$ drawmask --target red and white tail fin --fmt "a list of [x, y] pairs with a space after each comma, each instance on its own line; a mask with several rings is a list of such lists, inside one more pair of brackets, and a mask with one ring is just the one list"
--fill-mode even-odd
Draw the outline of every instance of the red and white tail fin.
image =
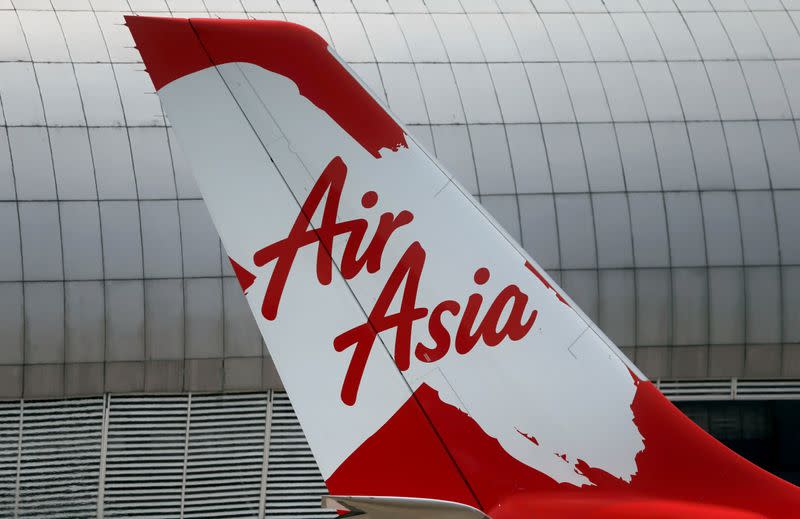
[[547, 506], [572, 507], [584, 517], [601, 517], [593, 503], [645, 498], [638, 516], [654, 502], [698, 502], [774, 515], [800, 504], [795, 489], [737, 457], [693, 425], [659, 394], [542, 270], [441, 166], [426, 153], [364, 88], [322, 38], [303, 27], [286, 22], [128, 17], [127, 21], [201, 191], [331, 492], [342, 495], [397, 496], [458, 502], [500, 517], [529, 492], [539, 496], [528, 512], [546, 514]]

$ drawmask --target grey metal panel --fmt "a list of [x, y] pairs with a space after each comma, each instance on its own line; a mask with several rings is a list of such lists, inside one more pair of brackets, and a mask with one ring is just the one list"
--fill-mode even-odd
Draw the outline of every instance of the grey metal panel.
[[[683, 61], [699, 59], [698, 51], [681, 13], [675, 12], [656, 12], [648, 15], [649, 20], [662, 48], [667, 60]], [[671, 2], [663, 2], [668, 6], [675, 5]]]
[[45, 281], [63, 279], [63, 271], [61, 250], [61, 224], [57, 204], [44, 202], [25, 202], [19, 204], [19, 215], [24, 276], [26, 280], [39, 281]]
[[748, 299], [747, 310], [747, 343], [781, 343], [780, 306], [781, 302], [780, 293], [780, 270], [775, 267], [758, 267], [748, 269], [746, 277], [746, 287]]
[[709, 268], [710, 308], [710, 336], [709, 340], [711, 344], [742, 344], [746, 342], [745, 333], [746, 326], [745, 271], [740, 268], [717, 268]]
[[794, 266], [782, 268], [781, 276], [783, 287], [783, 313], [782, 319], [783, 325], [783, 335], [785, 346], [797, 344], [800, 340], [800, 319], [798, 319], [800, 304], [800, 267]]
[[533, 91], [541, 122], [569, 122], [574, 121], [575, 115], [573, 111], [567, 87], [559, 63], [526, 63], [525, 66]]
[[780, 119], [791, 118], [791, 111], [785, 91], [785, 87], [779, 75], [775, 61], [743, 61], [741, 65], [752, 97], [757, 117], [761, 119]]
[[652, 131], [648, 123], [626, 123], [616, 125], [626, 183], [627, 191], [657, 191], [661, 189], [660, 173], [654, 145]]
[[444, 47], [432, 18], [429, 14], [418, 13], [420, 14], [395, 14], [407, 43], [412, 57], [415, 61], [426, 62], [438, 62], [447, 61], [447, 56]]
[[97, 194], [94, 166], [91, 151], [88, 131], [84, 128], [51, 128], [50, 133], [50, 141], [57, 192], [60, 200], [74, 199], [78, 200], [97, 199]]
[[0, 332], [3, 338], [3, 346], [0, 350], [0, 365], [22, 365], [25, 359], [24, 342], [24, 299], [22, 283], [11, 283], [5, 282], [0, 284]]
[[636, 279], [637, 301], [637, 346], [660, 346], [670, 343], [670, 334], [672, 321], [671, 308], [672, 304], [671, 297], [671, 282], [669, 269], [646, 269], [637, 271]]
[[671, 262], [674, 267], [701, 267], [707, 264], [705, 249], [705, 237], [703, 233], [703, 226], [702, 209], [700, 205], [700, 198], [696, 192], [665, 193], [665, 200], [669, 233], [670, 254]]
[[[704, 346], [708, 344], [708, 296], [708, 271], [704, 268], [676, 268], [672, 270], [673, 280], [673, 328], [672, 332], [673, 344], [678, 345], [693, 345]], [[700, 369], [697, 375], [706, 375], [706, 369]], [[680, 377], [677, 373], [673, 376]]]
[[730, 163], [728, 156], [730, 147], [726, 141], [723, 127], [715, 122], [693, 122], [686, 125], [691, 139], [694, 162], [697, 176], [696, 181], [700, 189], [706, 190], [719, 189], [734, 189]]
[[122, 107], [113, 70], [110, 64], [104, 63], [75, 63], [74, 67], [87, 124], [91, 126], [124, 126]]
[[585, 39], [582, 37], [580, 28], [573, 13], [558, 13], [556, 14], [542, 14], [541, 18], [549, 35], [559, 61], [582, 61], [591, 60], [591, 53]]
[[30, 60], [30, 54], [25, 39], [25, 35], [19, 22], [18, 16], [16, 12], [11, 10], [0, 11], [0, 59], [4, 62], [23, 61]]
[[497, 95], [504, 123], [526, 123], [538, 120], [537, 108], [533, 98], [532, 90], [528, 86], [529, 81], [523, 63], [493, 63], [488, 66]]
[[[626, 49], [611, 17], [602, 13], [578, 13], [576, 16], [586, 38], [594, 59], [598, 61], [623, 61], [627, 59]], [[602, 3], [599, 0], [596, 4], [602, 7]]]
[[597, 65], [614, 121], [623, 122], [640, 121], [646, 119], [644, 103], [633, 68], [632, 63], [622, 62], [598, 63]]
[[98, 192], [100, 199], [136, 199], [136, 184], [134, 174], [128, 133], [125, 128], [108, 127], [90, 128], [90, 139], [95, 167]]
[[64, 258], [64, 273], [65, 279], [73, 280], [84, 279], [104, 279], [104, 269], [102, 252], [99, 207], [97, 202], [72, 201], [59, 203], [59, 213], [61, 220], [61, 233], [63, 237], [61, 245]]
[[64, 285], [59, 282], [37, 282], [24, 284], [25, 334], [25, 360], [26, 364], [64, 363]]
[[158, 201], [141, 201], [142, 238], [144, 277], [167, 278], [181, 277], [182, 273], [181, 240], [177, 202], [173, 200], [162, 200]]
[[665, 267], [670, 265], [670, 256], [664, 200], [661, 194], [651, 193], [632, 193], [629, 197], [633, 238], [635, 265], [643, 267]]
[[633, 248], [631, 234], [631, 223], [627, 195], [620, 193], [593, 194], [593, 202], [594, 218], [597, 240], [598, 268], [617, 268], [633, 266]]
[[143, 275], [140, 220], [140, 209], [137, 201], [100, 201], [100, 210], [105, 274], [108, 279], [120, 279], [141, 278]]
[[558, 220], [559, 246], [561, 253], [561, 268], [596, 268], [597, 262], [595, 255], [595, 245], [594, 226], [586, 223], [593, 220], [591, 205], [591, 200], [588, 195], [556, 195], [556, 208]]
[[722, 123], [728, 144], [727, 148], [730, 155], [733, 172], [734, 184], [737, 189], [765, 189], [769, 188], [770, 179], [767, 170], [766, 156], [763, 147], [760, 128], [757, 122], [744, 122], [733, 121]]
[[220, 250], [219, 240], [207, 209], [201, 200], [180, 200], [179, 205], [179, 211], [181, 227], [181, 241], [183, 257], [183, 270], [185, 276], [217, 276], [221, 273]]
[[[0, 199], [5, 200], [12, 200], [15, 196], [15, 182], [13, 172], [12, 162], [7, 130], [7, 127], [0, 127]], [[0, 124], [3, 124], [2, 112], [0, 109]]]
[[20, 200], [43, 200], [56, 198], [56, 192], [50, 148], [49, 133], [47, 128], [39, 127], [8, 127], [8, 134], [14, 175], [17, 191], [17, 195]]
[[65, 363], [102, 363], [105, 359], [105, 340], [106, 324], [104, 283], [100, 281], [73, 281], [65, 284]]
[[605, 94], [596, 65], [592, 63], [564, 63], [561, 68], [567, 84], [576, 120], [584, 122], [605, 122], [611, 120], [609, 105], [604, 100]]
[[105, 294], [106, 316], [106, 360], [111, 361], [136, 361], [145, 359], [144, 330], [144, 283], [140, 280], [130, 280], [128, 281], [107, 281]]
[[708, 192], [700, 194], [704, 210], [704, 225], [709, 266], [734, 265], [741, 265], [743, 261], [742, 240], [739, 222], [740, 218], [736, 199], [733, 192]]
[[656, 121], [670, 121], [681, 120], [683, 116], [682, 110], [674, 83], [671, 79], [671, 73], [667, 64], [663, 62], [635, 62], [633, 66], [643, 96], [649, 119]]
[[445, 47], [449, 60], [455, 62], [479, 62], [484, 61], [479, 43], [476, 35], [469, 25], [469, 20], [465, 14], [433, 14], [433, 19], [435, 23]]
[[620, 347], [635, 346], [637, 342], [636, 335], [636, 299], [635, 278], [633, 270], [609, 269], [599, 271], [599, 297], [601, 302], [599, 310], [598, 323], [605, 333]]
[[149, 359], [183, 359], [184, 355], [185, 312], [184, 303], [184, 281], [180, 279], [159, 279], [145, 281], [145, 293], [146, 345], [147, 351], [145, 356]]
[[738, 192], [738, 201], [741, 224], [742, 239], [744, 250], [744, 264], [749, 265], [772, 265], [778, 263], [778, 239], [773, 201], [771, 193], [763, 191]]
[[[488, 13], [470, 13], [468, 15], [472, 26], [479, 40], [486, 61], [509, 61], [519, 59], [519, 52], [504, 15]], [[499, 5], [492, 1], [486, 1], [486, 6]]]
[[384, 14], [362, 13], [360, 17], [367, 35], [371, 44], [377, 61], [399, 62], [404, 61], [410, 61], [411, 57], [402, 32], [395, 16], [388, 14]]
[[506, 18], [515, 41], [519, 49], [521, 57], [525, 61], [551, 61], [555, 60], [555, 52], [548, 34], [544, 27], [539, 15], [534, 13], [516, 13], [512, 14], [508, 14]]
[[800, 150], [797, 129], [791, 121], [762, 121], [760, 125], [771, 181], [771, 187], [778, 189], [800, 188], [800, 177], [797, 173], [797, 166], [800, 162]]
[[186, 279], [185, 284], [186, 328], [186, 357], [191, 359], [200, 358], [218, 358], [222, 356], [223, 350], [222, 284], [222, 279]]
[[323, 18], [326, 26], [330, 32], [332, 41], [342, 57], [348, 61], [357, 62], [374, 61], [375, 59], [373, 55], [363, 27], [359, 19], [355, 14], [323, 13]]
[[800, 61], [795, 59], [791, 60], [782, 61], [778, 63], [778, 69], [785, 86], [787, 98], [792, 109], [793, 118], [797, 118], [800, 113]]
[[28, 126], [44, 124], [44, 114], [38, 89], [33, 64], [28, 62], [2, 62], [0, 66], [0, 95], [4, 99], [3, 106], [5, 123], [9, 125], [17, 125]]
[[755, 118], [755, 113], [748, 89], [740, 64], [734, 61], [712, 61], [705, 64], [715, 94], [721, 117], [725, 119], [738, 120], [751, 120]]
[[496, 123], [502, 121], [500, 110], [487, 64], [455, 63], [452, 66], [468, 123]]
[[542, 127], [548, 155], [554, 191], [558, 193], [580, 192], [584, 193], [588, 191], [588, 181], [580, 136], [577, 126], [573, 124], [549, 124]]
[[71, 64], [67, 63], [34, 63], [35, 73], [44, 108], [46, 123], [51, 126], [68, 126], [85, 125], [78, 88]]
[[768, 59], [771, 57], [769, 48], [761, 33], [751, 12], [725, 12], [719, 13], [719, 17], [732, 43], [737, 55], [740, 59]]
[[137, 192], [140, 199], [152, 199], [175, 198], [176, 190], [166, 132], [163, 128], [130, 128], [128, 132], [136, 181]]
[[554, 197], [550, 195], [523, 195], [519, 197], [520, 212], [522, 224], [522, 244], [532, 257], [536, 258], [540, 265], [546, 269], [558, 268], [561, 264], [559, 248], [559, 242]]
[[516, 240], [521, 240], [519, 211], [517, 205], [517, 198], [513, 195], [481, 195], [481, 203], [509, 234]]
[[468, 130], [465, 126], [455, 125], [440, 126], [436, 125], [431, 128], [438, 158], [448, 170], [452, 172], [455, 178], [459, 180], [472, 195], [478, 194], [478, 183]]
[[[416, 65], [416, 69], [424, 96], [429, 119], [431, 124], [441, 124], [462, 123], [466, 121], [451, 65], [443, 63], [421, 63]], [[503, 101], [501, 96], [501, 107]], [[515, 88], [515, 93], [519, 90]]]
[[583, 312], [591, 319], [596, 322], [599, 316], [599, 291], [598, 272], [595, 270], [565, 270], [562, 274], [562, 279], [561, 283], [564, 289]]
[[20, 237], [20, 232], [17, 203], [11, 202], [0, 202], [0, 241], [4, 246], [0, 248], [0, 281], [22, 281], [22, 263]]
[[624, 182], [619, 144], [614, 125], [607, 123], [599, 123], [597, 124], [583, 124], [579, 125], [580, 134], [589, 181], [590, 191], [624, 191]]
[[778, 228], [779, 248], [782, 262], [787, 264], [800, 265], [800, 191], [780, 191], [774, 193], [774, 198]]
[[72, 10], [68, 11], [58, 11], [57, 14], [61, 29], [63, 31], [67, 47], [72, 61], [77, 62], [102, 62], [108, 59], [100, 27], [92, 12], [80, 10], [80, 11]]
[[[696, 190], [698, 186], [698, 176], [694, 170], [698, 160], [691, 155], [695, 148], [690, 143], [686, 125], [678, 122], [658, 122], [652, 123], [651, 128], [656, 150], [661, 182], [664, 190]], [[715, 155], [715, 163], [719, 161], [719, 157]]]
[[481, 194], [502, 194], [515, 193], [516, 187], [510, 159], [508, 144], [504, 127], [500, 125], [471, 125], [469, 129], [480, 190]]
[[407, 123], [412, 124], [427, 123], [428, 119], [425, 101], [421, 92], [414, 65], [402, 63], [389, 63], [380, 65], [380, 74], [386, 86], [386, 93], [389, 107], [393, 113]]
[[506, 125], [507, 136], [517, 190], [518, 193], [543, 193], [552, 192], [552, 183], [548, 155], [545, 148], [541, 125], [529, 124]]
[[612, 17], [622, 37], [631, 60], [663, 60], [664, 56], [658, 41], [649, 23], [647, 17], [642, 13], [629, 12], [613, 14]]

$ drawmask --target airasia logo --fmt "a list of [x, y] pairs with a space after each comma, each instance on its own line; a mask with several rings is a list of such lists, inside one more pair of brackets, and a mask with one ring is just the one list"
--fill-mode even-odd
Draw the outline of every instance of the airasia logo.
[[[414, 356], [421, 362], [432, 363], [442, 359], [453, 347], [458, 354], [468, 354], [480, 341], [492, 348], [506, 339], [520, 340], [530, 331], [538, 315], [538, 310], [527, 311], [529, 296], [514, 284], [506, 286], [492, 300], [482, 319], [477, 320], [485, 299], [477, 290], [463, 303], [450, 299], [441, 302], [431, 309], [417, 305], [417, 295], [427, 253], [419, 241], [414, 241], [394, 266], [366, 322], [340, 334], [332, 342], [337, 353], [354, 348], [341, 390], [341, 400], [348, 405], [355, 404], [360, 384], [373, 346], [379, 333], [395, 329], [394, 361], [401, 372], [409, 369], [412, 349], [412, 328], [416, 322], [425, 318], [432, 344], [417, 342], [413, 347]], [[261, 267], [275, 261], [273, 272], [267, 287], [261, 310], [263, 316], [270, 321], [277, 318], [283, 291], [297, 254], [304, 247], [317, 245], [316, 274], [320, 285], [331, 284], [333, 274], [332, 245], [337, 236], [347, 236], [339, 266], [342, 276], [348, 281], [365, 271], [371, 274], [381, 271], [383, 251], [395, 232], [413, 221], [414, 217], [410, 211], [382, 212], [374, 236], [360, 254], [369, 225], [366, 219], [339, 221], [338, 216], [340, 202], [347, 175], [347, 167], [338, 155], [327, 166], [308, 195], [287, 237], [255, 252], [254, 264]], [[475, 271], [473, 280], [477, 288], [486, 284], [490, 277], [490, 271], [483, 266]], [[361, 204], [367, 210], [377, 205], [378, 196], [373, 190], [362, 195]], [[323, 200], [320, 226], [315, 230], [309, 222], [320, 209]], [[391, 304], [400, 293], [400, 308], [394, 313], [389, 313]], [[458, 321], [454, 334], [443, 322], [445, 318]], [[551, 288], [531, 264], [525, 264], [547, 287]]]

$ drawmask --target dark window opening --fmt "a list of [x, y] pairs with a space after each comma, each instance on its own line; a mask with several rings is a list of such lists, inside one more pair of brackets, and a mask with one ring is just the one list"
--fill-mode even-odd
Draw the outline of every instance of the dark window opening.
[[792, 483], [800, 485], [800, 401], [728, 401], [726, 402], [677, 402], [676, 404], [689, 418], [737, 453], [767, 470]]

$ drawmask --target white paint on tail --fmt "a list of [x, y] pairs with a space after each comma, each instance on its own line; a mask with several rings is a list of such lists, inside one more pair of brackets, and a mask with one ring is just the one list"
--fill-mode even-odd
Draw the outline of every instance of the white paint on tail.
[[[635, 456], [644, 447], [630, 407], [636, 390], [626, 364], [585, 319], [561, 301], [523, 265], [527, 257], [454, 181], [413, 142], [396, 152], [383, 149], [380, 160], [372, 156], [324, 112], [300, 95], [293, 81], [252, 64], [230, 63], [187, 75], [167, 85], [159, 93], [230, 257], [257, 276], [246, 295], [325, 478], [329, 477], [348, 456], [387, 421], [423, 382], [435, 388], [444, 401], [466, 412], [513, 457], [560, 482], [583, 485], [590, 481], [574, 467], [578, 459], [627, 481], [637, 472]], [[412, 353], [411, 367], [401, 375], [390, 356], [395, 344], [394, 331], [384, 332], [369, 357], [355, 405], [343, 404], [340, 392], [353, 349], [335, 352], [333, 338], [365, 321], [396, 262], [416, 239], [427, 253], [416, 305], [430, 309], [448, 298], [465, 304], [471, 293], [481, 291], [486, 300], [480, 314], [501, 289], [514, 284], [531, 297], [526, 314], [534, 308], [539, 312], [534, 328], [518, 342], [507, 339], [494, 348], [479, 344], [466, 355], [451, 351], [436, 363], [419, 362]], [[375, 231], [381, 212], [411, 210], [414, 222], [394, 232], [383, 254], [382, 269], [374, 274], [363, 272], [347, 282], [335, 272], [331, 285], [321, 286], [315, 273], [317, 245], [302, 248], [296, 258], [274, 322], [261, 317], [261, 305], [275, 262], [256, 269], [252, 259], [256, 251], [287, 236], [302, 203], [322, 171], [338, 155], [349, 168], [338, 221], [364, 217], [370, 223], [365, 244]], [[414, 324], [412, 344], [433, 345], [424, 318]], [[359, 201], [366, 191], [376, 191], [380, 197], [376, 208], [366, 210]], [[492, 275], [484, 287], [477, 287], [472, 277], [479, 267], [488, 267]], [[338, 263], [347, 240], [336, 239], [332, 256]], [[459, 319], [446, 315], [443, 320], [453, 333]], [[566, 453], [566, 461], [555, 454]]]

